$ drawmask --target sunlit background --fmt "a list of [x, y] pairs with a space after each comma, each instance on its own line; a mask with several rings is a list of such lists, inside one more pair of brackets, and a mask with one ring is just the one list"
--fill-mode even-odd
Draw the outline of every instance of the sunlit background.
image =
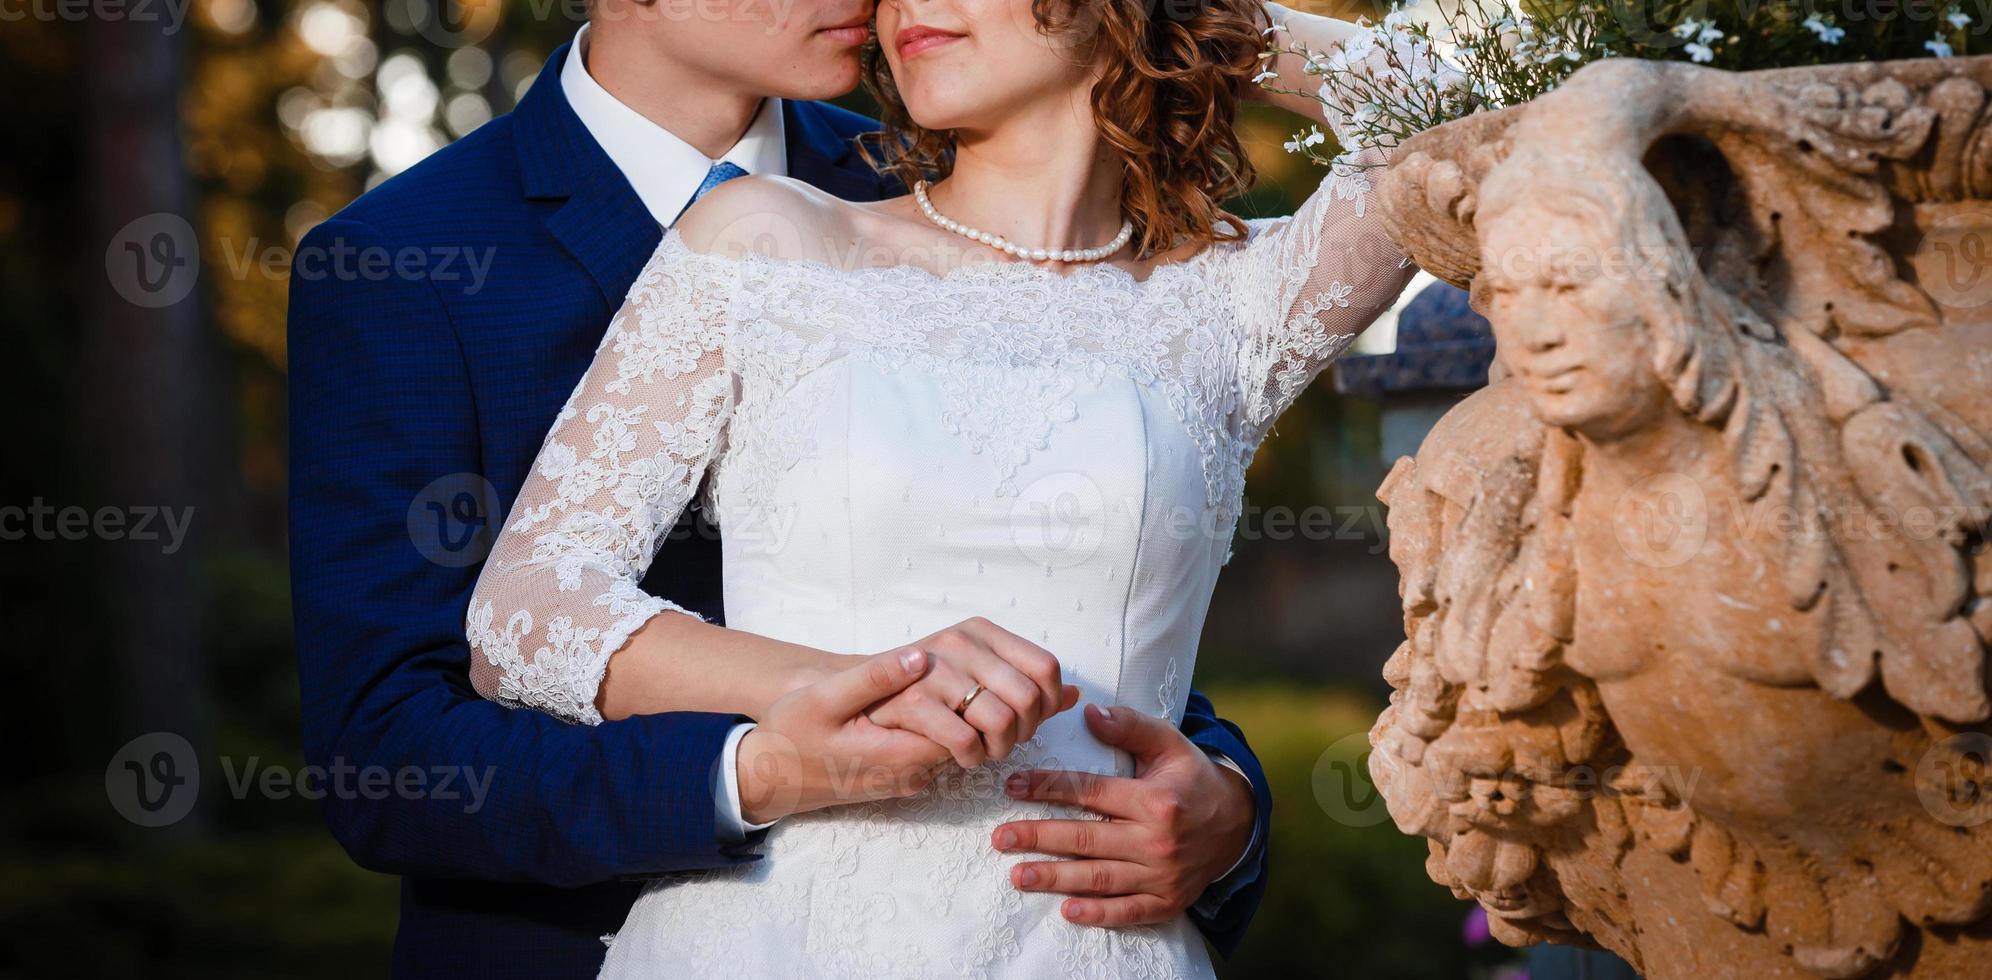
[[[579, 0], [498, 2], [305, 0], [196, 0], [155, 4], [153, 24], [132, 24], [143, 4], [17, 4], [0, 30], [0, 88], [11, 95], [0, 185], [0, 294], [9, 344], [0, 373], [8, 429], [3, 504], [85, 508], [194, 507], [183, 547], [94, 535], [0, 541], [11, 694], [4, 703], [13, 763], [0, 790], [6, 841], [0, 863], [0, 975], [355, 977], [384, 974], [396, 915], [396, 881], [355, 867], [320, 826], [313, 803], [238, 787], [244, 766], [301, 767], [285, 546], [285, 310], [289, 252], [307, 230], [367, 189], [510, 109], [581, 17]], [[1401, 637], [1394, 571], [1383, 551], [1377, 408], [1321, 384], [1285, 420], [1249, 475], [1253, 506], [1326, 509], [1332, 533], [1304, 536], [1247, 520], [1211, 615], [1196, 679], [1262, 754], [1277, 794], [1271, 894], [1227, 976], [1493, 977], [1516, 956], [1489, 944], [1463, 904], [1424, 875], [1425, 843], [1396, 833], [1360, 772], [1367, 730], [1384, 700], [1379, 668]], [[159, 729], [186, 733], [203, 759], [201, 804], [170, 828], [136, 828], [106, 802], [106, 761], [133, 736]], [[106, 271], [123, 228], [179, 215], [198, 236], [201, 275], [190, 299], [162, 311], [121, 296]], [[1311, 189], [1320, 172], [1280, 149], [1296, 120], [1266, 110], [1245, 120], [1264, 182], [1238, 209], [1249, 214], [1282, 214]], [[1388, 347], [1387, 326], [1365, 344]]]

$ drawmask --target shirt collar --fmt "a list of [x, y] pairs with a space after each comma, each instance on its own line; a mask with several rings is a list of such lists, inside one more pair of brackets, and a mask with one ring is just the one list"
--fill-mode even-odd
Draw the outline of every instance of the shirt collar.
[[[715, 160], [614, 97], [589, 75], [584, 62], [590, 27], [582, 25], [561, 70], [561, 87], [577, 117], [628, 181], [651, 215], [663, 226], [669, 227], [689, 204]], [[784, 116], [779, 98], [767, 98], [741, 139], [721, 158], [753, 174], [785, 176], [787, 169]]]

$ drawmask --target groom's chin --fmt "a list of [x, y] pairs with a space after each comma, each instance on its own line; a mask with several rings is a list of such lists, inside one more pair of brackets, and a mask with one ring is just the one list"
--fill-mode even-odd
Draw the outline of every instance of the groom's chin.
[[772, 93], [791, 100], [830, 100], [848, 94], [858, 87], [861, 76], [859, 49], [840, 44], [835, 45], [820, 36], [811, 41], [814, 56], [797, 68], [780, 72], [779, 77], [770, 79], [769, 87]]

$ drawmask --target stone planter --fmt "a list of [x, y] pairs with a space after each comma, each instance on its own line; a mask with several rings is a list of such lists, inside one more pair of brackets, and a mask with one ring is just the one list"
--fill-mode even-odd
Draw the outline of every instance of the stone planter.
[[1440, 278], [1468, 288], [1498, 340], [1494, 380], [1451, 411], [1383, 484], [1408, 636], [1385, 670], [1396, 693], [1372, 733], [1371, 773], [1400, 829], [1430, 839], [1430, 876], [1484, 906], [1503, 942], [1602, 944], [1651, 977], [1992, 976], [1992, 701], [1986, 675], [1992, 580], [1992, 58], [1860, 64], [1742, 74], [1647, 62], [1601, 62], [1535, 103], [1442, 126], [1411, 141], [1379, 184], [1380, 202], [1405, 253]]

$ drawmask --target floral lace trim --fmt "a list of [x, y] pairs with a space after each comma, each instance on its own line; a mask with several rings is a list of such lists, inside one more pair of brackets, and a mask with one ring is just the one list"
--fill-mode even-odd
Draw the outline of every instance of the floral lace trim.
[[[690, 612], [642, 591], [638, 584], [663, 535], [673, 527], [719, 444], [732, 400], [732, 379], [723, 369], [724, 289], [698, 275], [679, 275], [653, 262], [632, 287], [629, 301], [612, 323], [596, 357], [614, 365], [614, 377], [584, 379], [560, 411], [509, 522], [478, 583], [465, 619], [469, 646], [499, 673], [493, 699], [591, 725], [602, 720], [595, 703], [608, 660], [636, 630], [663, 611]], [[539, 645], [527, 654], [538, 624], [533, 610], [548, 611]], [[571, 592], [588, 597], [585, 606], [565, 597]], [[499, 606], [513, 611], [498, 625]]]
[[[992, 462], [999, 496], [1015, 493], [1015, 473], [1052, 439], [1059, 424], [1077, 418], [1070, 395], [1076, 381], [1098, 382], [1110, 375], [1160, 389], [1200, 452], [1209, 504], [1224, 520], [1235, 514], [1247, 464], [1264, 432], [1246, 419], [1274, 415], [1307, 384], [1310, 355], [1332, 357], [1347, 346], [1322, 328], [1319, 313], [1348, 306], [1352, 288], [1335, 282], [1319, 305], [1286, 319], [1284, 328], [1244, 333], [1251, 319], [1279, 323], [1277, 295], [1301, 298], [1311, 266], [1290, 271], [1257, 302], [1240, 302], [1233, 264], [1258, 241], [1296, 218], [1250, 221], [1251, 240], [1211, 248], [1193, 259], [1160, 267], [1144, 281], [1115, 266], [1100, 265], [1063, 275], [1022, 263], [964, 266], [939, 275], [912, 265], [841, 270], [823, 263], [752, 255], [733, 260], [740, 282], [730, 356], [743, 380], [739, 430], [723, 467], [733, 511], [765, 512], [779, 474], [809, 453], [796, 436], [783, 433], [778, 395], [839, 355], [852, 355], [887, 370], [913, 370], [935, 376], [944, 390], [947, 427]], [[1285, 368], [1276, 402], [1253, 397], [1269, 373]], [[660, 254], [715, 260], [668, 235]]]
[[1178, 660], [1171, 656], [1166, 666], [1163, 678], [1157, 690], [1158, 716], [1167, 719], [1175, 719], [1178, 700], [1180, 696], [1181, 670]]
[[515, 610], [502, 629], [493, 629], [494, 603], [472, 606], [466, 625], [471, 646], [502, 672], [496, 700], [512, 706], [540, 710], [567, 720], [592, 725], [603, 722], [595, 703], [608, 660], [637, 629], [662, 612], [672, 611], [703, 619], [695, 613], [632, 588], [617, 588], [595, 600], [596, 606], [605, 606], [618, 617], [607, 630], [577, 626], [571, 616], [556, 616], [547, 623], [544, 643], [528, 657], [521, 650], [522, 641], [534, 631], [533, 615], [526, 609]]

